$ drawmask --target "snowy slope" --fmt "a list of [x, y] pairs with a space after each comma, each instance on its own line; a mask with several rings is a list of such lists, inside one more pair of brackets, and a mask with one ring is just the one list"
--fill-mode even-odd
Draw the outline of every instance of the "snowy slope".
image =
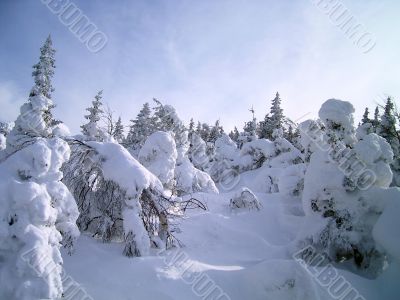
[[[64, 255], [65, 267], [68, 274], [82, 285], [93, 299], [149, 299], [211, 299], [200, 289], [207, 278], [209, 285], [205, 285], [205, 289], [219, 286], [226, 294], [222, 299], [332, 299], [305, 270], [301, 265], [292, 259], [287, 250], [301, 228], [303, 218], [299, 213], [300, 199], [287, 197], [279, 194], [256, 194], [263, 205], [262, 211], [232, 212], [229, 207], [230, 194], [213, 195], [209, 194], [194, 195], [208, 204], [209, 212], [200, 211], [192, 212], [181, 224], [182, 231], [179, 235], [180, 240], [185, 244], [184, 248], [152, 256], [136, 258], [127, 258], [121, 255], [123, 244], [103, 244], [94, 240], [90, 237], [82, 236], [78, 244], [77, 251], [73, 256]], [[344, 277], [354, 285], [366, 299], [399, 299], [395, 296], [400, 294], [400, 286], [395, 284], [400, 274], [400, 265], [393, 264], [378, 280], [370, 281], [345, 271], [341, 271]], [[193, 278], [197, 278], [198, 282], [191, 283]], [[181, 257], [183, 264], [178, 264]]]

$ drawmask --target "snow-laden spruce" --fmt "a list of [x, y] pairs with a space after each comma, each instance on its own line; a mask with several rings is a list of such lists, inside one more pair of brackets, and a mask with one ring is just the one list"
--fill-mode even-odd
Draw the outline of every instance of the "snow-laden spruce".
[[140, 151], [138, 156], [139, 162], [160, 179], [160, 180], [166, 188], [172, 189], [175, 184], [175, 175], [174, 173], [177, 157], [178, 156], [175, 142], [171, 133], [158, 131], [149, 136]]
[[61, 181], [63, 175], [60, 171], [61, 165], [69, 159], [70, 151], [67, 143], [57, 137], [53, 137], [53, 128], [60, 123], [52, 118], [51, 110], [54, 106], [50, 98], [53, 89], [51, 83], [54, 65], [54, 50], [51, 46], [51, 40], [49, 36], [41, 50], [40, 62], [35, 65], [33, 74], [35, 82], [28, 101], [22, 106], [14, 127], [7, 137], [7, 148], [1, 152], [2, 159], [0, 165], [0, 192], [2, 196], [0, 208], [0, 299], [52, 299], [61, 298], [63, 293], [62, 272], [62, 259], [59, 249], [63, 244], [71, 253], [75, 240], [80, 235], [75, 223], [78, 216], [78, 210], [74, 199], [66, 187]]
[[99, 91], [95, 97], [95, 101], [92, 101], [92, 106], [86, 109], [90, 113], [84, 116], [88, 121], [87, 123], [81, 126], [82, 133], [86, 138], [87, 140], [96, 141], [102, 141], [106, 139], [106, 134], [102, 128], [101, 128], [99, 123], [101, 119], [103, 112], [101, 108], [103, 104], [102, 103], [102, 95], [103, 91]]
[[[392, 173], [389, 166], [393, 158], [393, 154], [390, 147], [384, 139], [372, 133], [357, 141], [353, 124], [353, 115], [354, 109], [349, 102], [334, 99], [330, 99], [322, 105], [319, 114], [325, 128], [322, 132], [322, 141], [316, 132], [302, 131], [302, 141], [317, 137], [306, 173], [302, 200], [305, 213], [314, 227], [312, 232], [308, 229], [306, 234], [306, 242], [310, 243], [320, 251], [326, 253], [329, 259], [338, 263], [347, 262], [347, 267], [368, 277], [376, 277], [386, 265], [386, 252], [374, 240], [372, 236], [372, 229], [383, 209], [385, 202], [385, 194], [391, 192], [388, 188], [392, 178]], [[305, 126], [310, 129], [315, 126]]]

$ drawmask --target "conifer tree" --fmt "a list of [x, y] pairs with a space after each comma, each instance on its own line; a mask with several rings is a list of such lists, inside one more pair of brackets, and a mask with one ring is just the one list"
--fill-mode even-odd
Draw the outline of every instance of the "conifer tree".
[[374, 118], [372, 122], [373, 128], [374, 126], [375, 132], [376, 132], [379, 125], [380, 121], [379, 109], [377, 105], [374, 112]]
[[232, 130], [229, 134], [229, 137], [236, 143], [238, 143], [239, 133], [239, 132], [236, 126], [235, 125], [233, 132]]
[[51, 110], [55, 107], [51, 99], [51, 94], [54, 90], [51, 81], [54, 75], [55, 61], [54, 55], [55, 51], [52, 45], [50, 34], [40, 50], [39, 62], [33, 66], [33, 70], [32, 75], [34, 79], [34, 85], [31, 90], [29, 95], [28, 102], [22, 105], [19, 115], [11, 132], [10, 136], [7, 140], [7, 144], [8, 152], [13, 152], [26, 145], [39, 137], [51, 137], [52, 133], [53, 127], [62, 122], [54, 120]]
[[369, 117], [369, 111], [367, 106], [363, 115], [363, 117], [361, 123], [362, 124], [372, 123], [372, 121]]
[[279, 93], [277, 92], [275, 97], [272, 101], [271, 107], [270, 110], [270, 114], [266, 115], [264, 119], [264, 121], [260, 122], [260, 138], [264, 138], [268, 139], [273, 140], [273, 133], [275, 129], [281, 129], [285, 131], [283, 127], [284, 123], [284, 119], [283, 110], [281, 107], [281, 99]]
[[151, 115], [151, 110], [150, 106], [148, 102], [144, 103], [142, 108], [135, 119], [131, 121], [130, 129], [124, 142], [125, 147], [131, 150], [136, 155], [138, 154], [140, 149], [146, 141], [147, 137], [151, 135], [155, 130], [156, 125], [154, 120]]
[[188, 138], [190, 142], [192, 137], [192, 136], [195, 131], [195, 124], [193, 118], [191, 118], [190, 121], [188, 131]]
[[102, 106], [102, 92], [104, 91], [99, 91], [95, 97], [95, 101], [92, 101], [92, 107], [85, 109], [90, 113], [87, 115], [85, 115], [85, 119], [87, 119], [88, 123], [81, 126], [82, 133], [91, 140], [101, 141], [104, 139], [105, 135], [99, 126], [98, 122], [99, 122], [103, 113]]
[[119, 143], [121, 143], [123, 141], [124, 137], [123, 133], [124, 131], [124, 127], [123, 127], [121, 118], [120, 116], [115, 124], [113, 132], [113, 138]]

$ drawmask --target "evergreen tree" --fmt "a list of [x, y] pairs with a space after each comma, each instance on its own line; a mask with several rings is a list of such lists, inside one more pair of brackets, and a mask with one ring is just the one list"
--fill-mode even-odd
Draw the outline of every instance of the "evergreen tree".
[[204, 123], [201, 125], [200, 136], [206, 143], [209, 141], [210, 135], [211, 130], [209, 125], [205, 123]]
[[239, 133], [239, 132], [236, 126], [235, 125], [233, 132], [232, 130], [229, 134], [229, 137], [236, 143], [238, 143]]
[[195, 133], [195, 124], [193, 118], [191, 118], [190, 121], [188, 131], [188, 138], [190, 142], [191, 140], [193, 133]]
[[18, 150], [18, 148], [23, 147], [32, 142], [39, 137], [51, 137], [52, 133], [53, 127], [61, 122], [53, 119], [51, 109], [55, 107], [51, 99], [51, 94], [54, 90], [51, 80], [54, 74], [55, 62], [54, 56], [55, 52], [52, 46], [52, 41], [49, 35], [44, 44], [40, 50], [39, 62], [33, 66], [33, 70], [32, 75], [34, 79], [34, 84], [29, 95], [28, 102], [21, 107], [21, 113], [18, 117], [7, 141], [8, 152]]
[[363, 117], [361, 123], [362, 124], [372, 123], [372, 121], [369, 117], [369, 111], [367, 106], [363, 115]]
[[374, 112], [374, 118], [372, 122], [373, 128], [374, 126], [375, 131], [377, 131], [380, 121], [379, 109], [377, 105]]
[[200, 136], [201, 136], [201, 134], [202, 126], [200, 122], [198, 121], [195, 132]]
[[154, 120], [151, 115], [151, 111], [149, 103], [146, 102], [135, 119], [131, 121], [130, 129], [124, 142], [125, 147], [133, 151], [136, 156], [140, 149], [146, 141], [147, 137], [151, 135], [155, 130], [156, 125]]
[[98, 122], [99, 122], [103, 113], [103, 111], [101, 108], [103, 104], [102, 103], [102, 92], [104, 91], [99, 91], [95, 97], [95, 99], [92, 103], [92, 107], [90, 107], [86, 109], [89, 113], [88, 115], [85, 115], [85, 119], [87, 119], [88, 123], [81, 126], [82, 132], [85, 136], [92, 140], [101, 141], [103, 140], [105, 136], [104, 132], [100, 129]]
[[394, 109], [394, 105], [390, 97], [388, 97], [387, 100], [384, 110], [384, 114], [382, 115], [381, 120], [378, 131], [381, 136], [385, 138], [392, 147], [396, 145], [397, 148], [398, 146], [398, 137], [396, 127], [396, 119]]
[[[51, 81], [54, 75], [55, 61], [55, 57], [54, 57], [56, 50], [53, 48], [51, 36], [49, 35], [44, 44], [40, 50], [41, 54], [38, 63], [33, 66], [33, 70], [32, 75], [34, 77], [35, 85], [32, 89], [29, 96], [35, 96], [40, 94], [51, 100], [54, 89]], [[62, 122], [54, 119], [51, 110], [56, 107], [54, 104], [50, 104], [47, 109], [43, 111], [44, 116], [44, 120], [48, 126], [54, 126]]]
[[273, 133], [275, 129], [283, 129], [284, 121], [283, 109], [281, 107], [281, 101], [279, 93], [277, 92], [275, 97], [272, 101], [270, 112], [270, 114], [265, 116], [264, 122], [260, 122], [260, 138], [264, 138], [272, 140], [273, 138]]
[[[0, 263], [1, 267], [0, 294], [0, 299], [61, 299], [63, 294], [61, 246], [66, 247], [71, 253], [74, 242], [80, 233], [75, 223], [79, 213], [76, 203], [66, 186], [60, 181], [63, 177], [60, 167], [69, 160], [70, 150], [68, 145], [64, 140], [53, 136], [52, 131], [53, 122], [49, 122], [49, 113], [53, 104], [50, 98], [52, 89], [51, 82], [54, 65], [54, 51], [51, 47], [51, 40], [49, 36], [41, 50], [41, 55], [39, 63], [35, 65], [33, 75], [35, 82], [27, 102], [22, 105], [14, 127], [8, 135], [7, 140], [7, 157], [0, 163], [0, 171], [3, 181], [0, 187], [1, 198], [0, 221]], [[13, 283], [7, 280], [3, 280], [5, 274]]]
[[215, 123], [215, 125], [211, 128], [208, 141], [212, 143], [216, 143], [215, 142], [219, 137], [221, 137], [224, 132], [223, 128], [220, 124], [220, 122], [218, 119]]
[[119, 143], [121, 143], [123, 141], [124, 137], [123, 132], [124, 132], [124, 128], [122, 124], [121, 117], [119, 117], [114, 127], [113, 134], [112, 134], [114, 139]]
[[381, 118], [381, 121], [376, 132], [385, 139], [390, 145], [393, 151], [394, 159], [391, 165], [392, 170], [394, 175], [392, 185], [400, 186], [400, 138], [398, 133], [396, 127], [397, 120], [395, 115], [394, 104], [391, 98], [389, 96], [384, 108], [384, 112]]

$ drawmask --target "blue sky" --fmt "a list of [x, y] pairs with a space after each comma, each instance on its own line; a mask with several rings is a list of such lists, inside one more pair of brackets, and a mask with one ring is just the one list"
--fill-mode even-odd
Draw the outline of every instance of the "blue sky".
[[258, 118], [263, 118], [277, 90], [281, 93], [285, 114], [295, 120], [308, 113], [308, 117], [315, 117], [321, 104], [327, 99], [332, 97], [351, 101], [356, 108], [356, 119], [361, 116], [366, 105], [373, 108], [384, 94], [390, 94], [397, 100], [400, 95], [399, 75], [400, 69], [399, 1], [393, 0], [374, 1], [360, 0], [342, 2], [364, 27], [377, 38], [376, 46], [366, 55], [351, 42], [311, 0], [293, 1], [250, 0], [209, 0], [199, 1], [191, 0], [73, 1], [108, 38], [108, 44], [99, 53], [91, 53], [40, 0], [0, 0], [0, 119], [12, 122], [16, 117], [20, 106], [26, 99], [32, 85], [31, 66], [37, 62], [40, 46], [50, 32], [57, 50], [54, 101], [57, 105], [55, 115], [62, 120], [76, 133], [83, 122], [83, 115], [98, 90], [104, 89], [104, 100], [126, 124], [135, 117], [143, 103], [155, 97], [166, 103], [174, 105], [185, 123], [191, 118], [212, 123], [218, 118], [228, 130], [252, 118], [248, 109], [253, 105]]

